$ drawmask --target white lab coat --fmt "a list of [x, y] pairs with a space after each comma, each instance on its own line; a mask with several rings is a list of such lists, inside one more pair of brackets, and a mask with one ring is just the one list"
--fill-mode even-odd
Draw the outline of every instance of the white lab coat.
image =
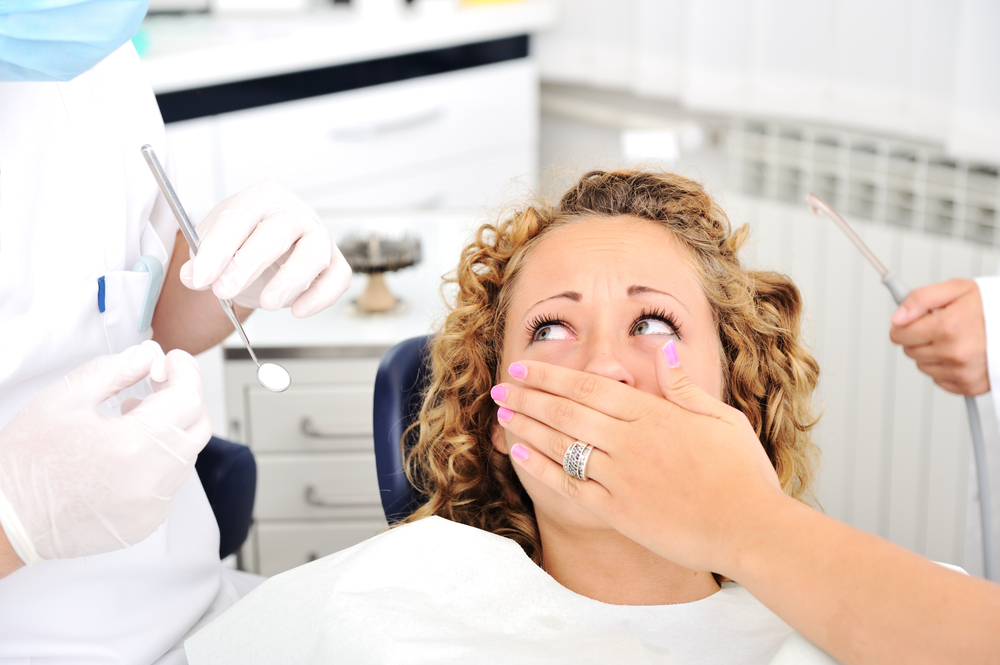
[[982, 300], [987, 334], [987, 355], [988, 371], [991, 388], [991, 395], [995, 411], [1000, 418], [1000, 376], [1000, 276], [987, 276], [976, 279]]
[[[0, 83], [0, 350], [0, 427], [40, 390], [95, 356], [118, 352], [151, 336], [136, 329], [149, 274], [131, 271], [141, 255], [154, 255], [167, 269], [177, 227], [141, 156], [139, 147], [148, 142], [164, 157], [166, 137], [155, 99], [142, 73], [138, 58], [130, 42], [89, 72], [68, 83]], [[22, 569], [0, 580], [0, 663], [153, 663], [177, 645], [210, 608], [232, 603], [218, 597], [233, 594], [222, 581], [216, 522], [196, 474], [192, 473], [180, 491], [168, 520], [149, 538], [131, 548], [99, 556], [49, 562]], [[98, 312], [98, 277], [106, 277], [105, 313]], [[184, 662], [182, 653], [175, 651], [164, 662]]]

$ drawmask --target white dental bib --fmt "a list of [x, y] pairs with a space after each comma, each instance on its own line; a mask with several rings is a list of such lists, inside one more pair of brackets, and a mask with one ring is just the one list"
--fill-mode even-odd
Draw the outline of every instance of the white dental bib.
[[190, 664], [303, 662], [384, 663], [669, 663], [673, 665], [768, 663], [793, 630], [736, 584], [728, 583], [716, 594], [692, 603], [661, 606], [620, 606], [597, 602], [566, 589], [533, 563], [513, 540], [435, 517], [388, 531], [361, 544], [272, 578], [184, 644]]

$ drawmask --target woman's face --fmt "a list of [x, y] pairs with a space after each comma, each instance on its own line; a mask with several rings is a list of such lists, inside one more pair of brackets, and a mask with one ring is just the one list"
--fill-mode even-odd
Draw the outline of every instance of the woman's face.
[[[505, 370], [512, 362], [523, 359], [538, 360], [606, 377], [659, 396], [653, 358], [668, 340], [675, 340], [681, 362], [692, 379], [710, 394], [720, 399], [723, 383], [718, 337], [710, 305], [695, 274], [670, 231], [654, 223], [629, 217], [583, 219], [555, 231], [539, 243], [525, 264], [509, 308], [503, 348], [501, 381], [511, 381]], [[532, 500], [539, 524], [601, 528], [604, 522], [588, 511], [568, 501], [513, 465]], [[500, 451], [508, 453], [513, 443], [525, 443], [497, 425], [494, 440]]]

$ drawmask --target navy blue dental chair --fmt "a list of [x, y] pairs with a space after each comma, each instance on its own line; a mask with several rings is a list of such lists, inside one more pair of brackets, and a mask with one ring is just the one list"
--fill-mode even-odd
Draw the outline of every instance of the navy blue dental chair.
[[227, 441], [213, 436], [197, 458], [196, 469], [220, 530], [220, 560], [236, 552], [246, 539], [251, 524], [256, 485], [256, 463], [251, 450], [246, 446]]
[[[418, 417], [421, 404], [422, 393], [429, 379], [430, 371], [427, 355], [430, 335], [406, 339], [388, 350], [382, 357], [377, 373], [374, 390], [373, 413], [374, 446], [378, 479], [382, 503], [388, 523], [392, 525], [405, 518], [419, 506], [423, 498], [408, 481], [403, 468], [403, 451], [400, 444], [404, 430]], [[415, 430], [406, 438], [407, 449], [416, 443], [417, 434]]]

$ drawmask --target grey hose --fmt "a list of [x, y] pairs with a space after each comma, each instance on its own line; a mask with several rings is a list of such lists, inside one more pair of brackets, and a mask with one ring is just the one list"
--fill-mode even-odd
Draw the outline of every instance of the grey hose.
[[[991, 498], [989, 483], [988, 465], [982, 427], [977, 404], [974, 397], [966, 396], [965, 401], [967, 409], [972, 440], [973, 453], [976, 467], [979, 496], [982, 537], [982, 549], [984, 564], [984, 577], [990, 581], [997, 582], [995, 550]], [[901, 304], [910, 291], [888, 270], [883, 276], [882, 281], [890, 291], [897, 304]]]
[[[980, 505], [984, 567], [984, 575], [989, 581], [997, 582], [991, 496], [989, 489], [989, 479], [988, 466], [981, 422], [977, 405], [973, 397], [966, 396], [966, 402], [972, 439], [974, 458], [976, 466]], [[883, 284], [888, 288], [897, 304], [902, 304], [910, 291], [901, 281], [897, 279], [870, 249], [853, 229], [832, 207], [815, 194], [811, 193], [806, 198], [806, 202], [815, 214], [824, 213], [835, 223], [882, 277]]]
[[974, 397], [966, 396], [965, 401], [967, 407], [972, 437], [973, 452], [976, 465], [982, 529], [984, 568], [985, 578], [997, 583], [994, 535], [993, 528], [991, 497], [989, 489], [989, 480], [988, 467], [982, 427], [977, 404]]

